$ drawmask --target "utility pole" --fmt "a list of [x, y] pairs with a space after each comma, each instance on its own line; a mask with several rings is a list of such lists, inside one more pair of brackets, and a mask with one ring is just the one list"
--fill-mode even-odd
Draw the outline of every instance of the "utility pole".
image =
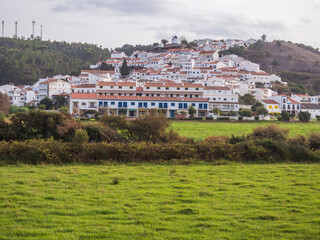
[[40, 34], [40, 38], [42, 41], [42, 33], [43, 25], [41, 25]]
[[35, 24], [35, 20], [33, 20], [32, 23], [32, 32], [31, 39], [34, 39], [34, 35], [35, 37], [34, 32]]
[[17, 29], [18, 21], [16, 21], [15, 24], [15, 31], [14, 38], [17, 38]]
[[4, 21], [2, 21], [2, 36], [4, 39]]

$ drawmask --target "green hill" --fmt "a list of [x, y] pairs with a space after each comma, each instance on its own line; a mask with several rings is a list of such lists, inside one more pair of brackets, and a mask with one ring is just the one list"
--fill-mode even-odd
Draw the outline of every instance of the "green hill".
[[108, 49], [104, 49], [93, 44], [83, 43], [72, 43], [52, 41], [41, 41], [40, 39], [30, 40], [6, 38], [0, 38], [0, 86], [7, 83], [22, 84], [31, 84], [35, 82], [40, 78], [61, 74], [70, 74], [74, 75], [79, 74], [81, 69], [88, 68], [90, 64], [109, 58], [110, 54]]
[[320, 94], [320, 54], [319, 49], [316, 49], [310, 46], [283, 41], [266, 42], [258, 41], [257, 43], [247, 48], [241, 47], [235, 47], [220, 53], [223, 54], [236, 54], [260, 65], [261, 69], [270, 73], [272, 72], [281, 76], [283, 80], [289, 82], [289, 88], [286, 90], [296, 93], [301, 93]]

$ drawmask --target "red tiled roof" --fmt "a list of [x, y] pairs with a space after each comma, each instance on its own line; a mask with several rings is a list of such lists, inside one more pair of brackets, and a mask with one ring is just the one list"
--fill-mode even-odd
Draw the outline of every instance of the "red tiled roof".
[[288, 102], [289, 101], [293, 104], [300, 104], [300, 102], [298, 102], [290, 98], [288, 98]]
[[98, 81], [97, 86], [134, 86], [135, 88], [136, 84], [137, 83], [131, 82], [99, 82]]
[[205, 85], [204, 90], [229, 90], [231, 89], [227, 87], [215, 86], [206, 86]]
[[84, 84], [80, 85], [72, 86], [72, 88], [94, 88], [97, 86], [94, 84]]
[[204, 98], [188, 98], [170, 97], [155, 97], [137, 96], [124, 96], [98, 95], [98, 99], [105, 100], [132, 100], [151, 101], [179, 101], [198, 102], [208, 102], [208, 99]]
[[275, 104], [279, 105], [279, 103], [274, 100], [260, 100], [263, 102], [267, 104]]
[[201, 88], [204, 87], [200, 84], [183, 83], [145, 83], [145, 87], [190, 87]]
[[97, 99], [97, 97], [96, 93], [71, 93], [71, 98], [74, 99]]

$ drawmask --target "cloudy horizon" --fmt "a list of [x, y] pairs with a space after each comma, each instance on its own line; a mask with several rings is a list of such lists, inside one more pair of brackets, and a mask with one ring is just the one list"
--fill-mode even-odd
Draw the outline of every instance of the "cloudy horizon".
[[237, 1], [231, 0], [227, 2], [204, 0], [110, 0], [30, 0], [26, 1], [18, 0], [11, 0], [1, 4], [0, 15], [0, 20], [5, 22], [5, 36], [12, 37], [14, 33], [14, 22], [18, 20], [18, 36], [30, 37], [32, 30], [32, 20], [36, 20], [35, 35], [40, 35], [40, 25], [43, 25], [43, 39], [72, 42], [86, 42], [109, 48], [119, 47], [126, 43], [131, 44], [151, 44], [155, 42], [160, 42], [163, 38], [169, 40], [173, 35], [184, 36], [189, 40], [204, 38], [221, 39], [232, 38], [246, 40], [250, 38], [260, 38], [262, 34], [266, 34], [269, 41], [280, 39], [310, 45], [316, 48], [320, 47], [318, 39], [320, 34], [318, 30], [320, 23], [319, 11], [320, 5], [317, 1], [311, 0], [307, 3], [295, 0], [291, 1], [285, 0], [281, 1], [273, 0], [267, 1], [255, 0], [245, 0]]

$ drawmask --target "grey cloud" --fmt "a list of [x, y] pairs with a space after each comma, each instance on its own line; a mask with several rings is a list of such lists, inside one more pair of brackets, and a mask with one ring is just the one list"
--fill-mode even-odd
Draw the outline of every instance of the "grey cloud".
[[169, 2], [169, 0], [106, 0], [67, 0], [63, 2], [60, 2], [51, 9], [56, 12], [75, 11], [94, 12], [99, 13], [103, 12], [106, 14], [114, 13], [114, 12], [123, 14], [128, 15], [150, 15], [162, 13], [166, 10], [167, 5]]

